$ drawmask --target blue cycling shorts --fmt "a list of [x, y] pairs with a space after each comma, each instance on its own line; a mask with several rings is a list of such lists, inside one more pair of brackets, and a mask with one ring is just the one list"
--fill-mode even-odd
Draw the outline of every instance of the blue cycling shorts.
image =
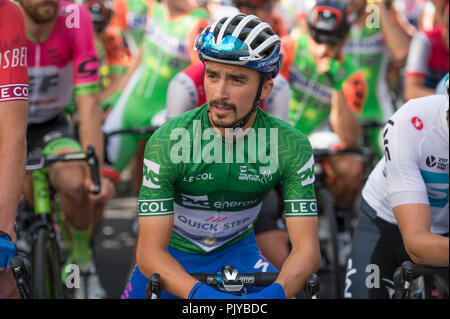
[[[274, 266], [268, 262], [261, 252], [256, 242], [254, 234], [254, 233], [236, 243], [216, 252], [205, 254], [194, 254], [188, 253], [169, 247], [168, 252], [180, 263], [187, 273], [216, 273], [221, 271], [222, 267], [227, 265], [235, 267], [239, 273], [268, 272], [279, 272]], [[140, 271], [137, 264], [121, 297], [123, 299], [145, 299], [145, 288], [148, 283], [148, 279]], [[161, 292], [161, 299], [173, 299], [177, 297], [163, 290]], [[262, 289], [261, 287], [250, 287], [247, 292], [251, 293], [256, 292]]]

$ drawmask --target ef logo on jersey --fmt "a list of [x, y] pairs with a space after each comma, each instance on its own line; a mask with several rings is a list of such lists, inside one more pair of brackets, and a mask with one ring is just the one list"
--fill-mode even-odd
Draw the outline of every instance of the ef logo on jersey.
[[424, 129], [423, 128], [423, 124], [422, 120], [418, 117], [413, 117], [411, 121], [411, 122], [415, 129], [420, 130]]

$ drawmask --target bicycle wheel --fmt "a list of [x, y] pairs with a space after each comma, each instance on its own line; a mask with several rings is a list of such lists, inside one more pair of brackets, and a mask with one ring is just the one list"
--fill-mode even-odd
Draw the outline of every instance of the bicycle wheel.
[[333, 299], [342, 298], [340, 276], [340, 270], [338, 249], [337, 225], [334, 207], [333, 197], [328, 190], [322, 188], [317, 191], [317, 198], [322, 216], [318, 217], [322, 219], [319, 223], [320, 227], [322, 227], [326, 235], [323, 239], [324, 243], [323, 248], [324, 246], [325, 256], [327, 261], [331, 267], [332, 297]]
[[61, 281], [59, 257], [57, 249], [56, 239], [49, 235], [48, 230], [44, 227], [40, 227], [37, 231], [37, 235], [33, 247], [33, 296], [37, 299], [63, 299], [63, 289]]

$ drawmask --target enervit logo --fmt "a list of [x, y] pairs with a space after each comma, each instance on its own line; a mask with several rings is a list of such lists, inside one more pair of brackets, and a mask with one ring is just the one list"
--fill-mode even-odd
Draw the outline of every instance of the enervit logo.
[[311, 184], [315, 181], [314, 169], [313, 168], [314, 164], [314, 160], [313, 156], [311, 156], [308, 162], [296, 173], [300, 175], [300, 178], [302, 186], [305, 186]]
[[143, 185], [145, 186], [154, 189], [160, 189], [161, 187], [162, 186], [156, 184], [152, 181], [159, 182], [159, 179], [156, 177], [153, 178], [153, 181], [151, 175], [152, 175], [151, 171], [152, 172], [158, 175], [159, 175], [160, 167], [160, 165], [152, 161], [145, 159], [144, 158]]

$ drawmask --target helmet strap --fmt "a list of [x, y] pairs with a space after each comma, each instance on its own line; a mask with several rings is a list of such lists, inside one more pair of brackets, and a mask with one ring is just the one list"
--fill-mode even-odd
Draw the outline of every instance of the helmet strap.
[[239, 120], [233, 124], [232, 129], [241, 128], [243, 128], [248, 122], [253, 114], [257, 109], [261, 103], [260, 99], [265, 78], [265, 74], [261, 73], [259, 84], [256, 96], [254, 101], [253, 106], [249, 113], [240, 120]]

